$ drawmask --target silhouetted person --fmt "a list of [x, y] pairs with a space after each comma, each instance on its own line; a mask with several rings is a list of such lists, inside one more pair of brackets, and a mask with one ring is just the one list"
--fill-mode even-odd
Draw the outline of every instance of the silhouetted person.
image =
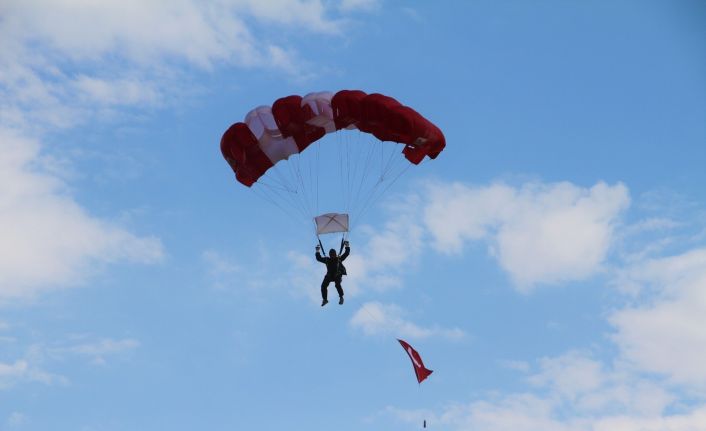
[[347, 274], [345, 267], [342, 263], [348, 256], [350, 252], [350, 247], [348, 241], [344, 242], [345, 249], [344, 253], [338, 257], [334, 249], [329, 249], [329, 257], [322, 257], [320, 253], [320, 246], [316, 247], [316, 260], [325, 264], [327, 268], [327, 272], [321, 284], [322, 306], [326, 305], [328, 302], [327, 297], [328, 289], [328, 285], [333, 281], [339, 296], [339, 304], [343, 304], [344, 300], [343, 295], [345, 295], [341, 286], [342, 276]]

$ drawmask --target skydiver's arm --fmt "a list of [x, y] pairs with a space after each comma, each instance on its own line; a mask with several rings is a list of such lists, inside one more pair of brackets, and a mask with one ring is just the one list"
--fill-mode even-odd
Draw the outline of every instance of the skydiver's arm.
[[320, 262], [325, 264], [326, 263], [326, 259], [322, 257], [320, 253], [317, 251], [315, 255], [316, 256], [316, 260]]
[[344, 253], [340, 256], [340, 260], [342, 261], [346, 259], [348, 256], [350, 252], [350, 246], [346, 246], [345, 249]]

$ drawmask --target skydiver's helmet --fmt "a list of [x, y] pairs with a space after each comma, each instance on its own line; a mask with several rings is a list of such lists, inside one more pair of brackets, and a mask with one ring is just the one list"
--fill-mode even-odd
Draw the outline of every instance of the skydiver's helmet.
[[336, 257], [336, 253], [335, 249], [330, 249], [329, 252], [329, 257], [333, 258]]

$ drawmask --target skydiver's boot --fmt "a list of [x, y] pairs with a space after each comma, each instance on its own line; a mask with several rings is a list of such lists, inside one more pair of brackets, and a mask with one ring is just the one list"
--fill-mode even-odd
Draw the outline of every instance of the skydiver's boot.
[[328, 300], [327, 299], [323, 299], [321, 306], [323, 307], [324, 306], [328, 303]]
[[340, 296], [339, 299], [339, 305], [342, 305], [344, 303], [344, 299], [343, 296]]

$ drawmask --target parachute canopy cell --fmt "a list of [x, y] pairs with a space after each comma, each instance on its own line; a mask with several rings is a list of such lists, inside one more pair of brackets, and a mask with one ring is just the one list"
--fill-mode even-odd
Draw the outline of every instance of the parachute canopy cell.
[[270, 106], [261, 106], [249, 111], [244, 121], [233, 124], [224, 134], [221, 140], [221, 152], [235, 173], [239, 182], [250, 187], [276, 163], [304, 150], [311, 144], [327, 134], [343, 129], [356, 129], [373, 135], [381, 141], [391, 141], [404, 144], [403, 154], [412, 164], [418, 164], [427, 156], [432, 159], [436, 158], [445, 147], [445, 138], [440, 129], [413, 109], [402, 104], [393, 98], [380, 94], [367, 94], [358, 90], [343, 90], [336, 93], [326, 92], [311, 93], [303, 97], [294, 95], [278, 99]]
[[314, 219], [316, 226], [316, 231], [317, 235], [342, 232], [348, 232], [349, 228], [349, 218], [348, 214], [336, 213], [328, 213], [315, 217]]

